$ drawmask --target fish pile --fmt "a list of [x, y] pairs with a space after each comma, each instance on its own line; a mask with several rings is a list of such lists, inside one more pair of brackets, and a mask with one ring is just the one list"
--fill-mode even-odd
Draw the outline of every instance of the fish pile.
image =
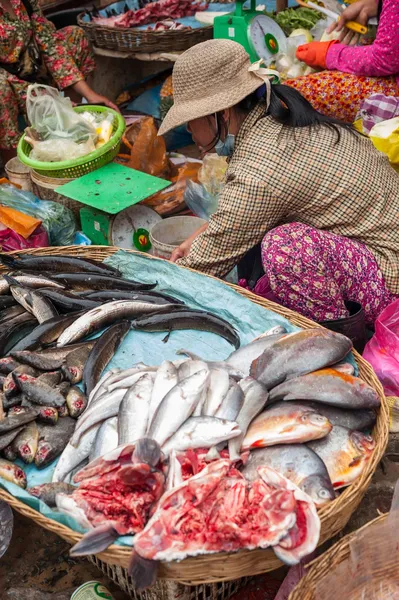
[[[64, 256], [38, 256], [26, 254], [21, 256], [0, 255], [0, 262], [14, 271], [7, 275], [0, 275], [0, 450], [4, 458], [3, 471], [7, 478], [24, 487], [27, 483], [18, 467], [7, 462], [18, 458], [28, 464], [33, 463], [39, 468], [44, 468], [63, 452], [74, 432], [76, 419], [85, 411], [90, 394], [96, 386], [104, 370], [131, 328], [147, 331], [166, 331], [168, 337], [174, 329], [199, 329], [213, 332], [222, 336], [236, 347], [240, 344], [238, 334], [230, 324], [208, 312], [189, 308], [176, 298], [153, 290], [157, 284], [147, 284], [124, 279], [116, 268], [90, 260]], [[76, 385], [82, 382], [83, 391]], [[86, 339], [97, 334], [97, 339]]]
[[108, 17], [92, 16], [92, 21], [98, 25], [109, 27], [120, 27], [124, 28], [137, 27], [146, 24], [166, 20], [175, 20], [190, 16], [194, 16], [196, 12], [207, 10], [208, 4], [198, 0], [158, 0], [149, 3], [137, 10], [128, 10], [118, 15], [112, 15]]

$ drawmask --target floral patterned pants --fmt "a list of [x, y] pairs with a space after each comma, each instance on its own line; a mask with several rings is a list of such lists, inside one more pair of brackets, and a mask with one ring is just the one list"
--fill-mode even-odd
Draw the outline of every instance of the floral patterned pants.
[[315, 321], [332, 320], [349, 316], [344, 301], [354, 301], [362, 305], [365, 313], [366, 324], [371, 325], [383, 309], [397, 297], [387, 288], [381, 271], [373, 255], [365, 245], [351, 239], [299, 223], [292, 223], [277, 227], [266, 234], [262, 243], [262, 261], [265, 274], [258, 283], [254, 291], [262, 287], [262, 296], [271, 298], [266, 289], [268, 283], [274, 295], [279, 303]]
[[387, 96], [399, 96], [399, 87], [395, 77], [362, 77], [337, 71], [324, 71], [286, 81], [286, 85], [295, 88], [311, 103], [314, 108], [324, 115], [336, 118], [347, 123], [353, 123], [363, 101], [369, 98], [372, 94], [381, 93]]
[[[18, 116], [25, 113], [26, 93], [29, 83], [9, 74], [5, 69], [0, 69], [0, 149], [9, 149], [17, 146], [21, 134], [18, 124]], [[68, 54], [81, 73], [81, 79], [85, 79], [95, 68], [95, 62], [89, 42], [81, 28], [70, 26], [54, 33], [57, 43], [66, 46]], [[55, 59], [58, 64], [54, 65], [59, 73], [58, 81], [62, 81], [62, 89], [77, 83], [76, 75], [71, 73], [68, 67]], [[49, 85], [55, 85], [49, 76]]]

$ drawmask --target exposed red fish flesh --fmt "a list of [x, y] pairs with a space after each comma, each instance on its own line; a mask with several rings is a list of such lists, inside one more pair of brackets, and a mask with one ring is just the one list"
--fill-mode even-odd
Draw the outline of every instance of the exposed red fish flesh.
[[159, 0], [151, 3], [136, 11], [130, 10], [120, 15], [107, 18], [103, 17], [93, 17], [93, 22], [101, 26], [118, 27], [126, 28], [135, 27], [164, 20], [174, 20], [189, 16], [194, 16], [196, 12], [207, 10], [208, 4], [200, 1], [192, 0]]
[[268, 467], [259, 468], [259, 478], [250, 484], [235, 468], [231, 469], [231, 461], [222, 459], [210, 464], [198, 474], [165, 494], [158, 503], [154, 514], [143, 531], [134, 538], [134, 551], [130, 569], [139, 590], [154, 580], [145, 571], [154, 567], [154, 561], [181, 560], [189, 556], [227, 551], [273, 547], [280, 558], [293, 565], [316, 547], [319, 538], [320, 522], [313, 501], [292, 483]]

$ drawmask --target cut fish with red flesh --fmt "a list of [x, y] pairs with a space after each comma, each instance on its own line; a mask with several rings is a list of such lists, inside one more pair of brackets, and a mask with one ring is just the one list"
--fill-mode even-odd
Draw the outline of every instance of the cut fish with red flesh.
[[281, 540], [273, 549], [278, 558], [287, 564], [291, 565], [295, 565], [304, 557], [313, 552], [317, 545], [320, 534], [320, 520], [318, 516], [316, 506], [309, 496], [293, 483], [269, 467], [259, 467], [258, 472], [262, 480], [266, 482], [270, 485], [284, 487], [288, 490], [293, 491], [297, 504], [295, 525], [291, 528], [286, 537]]
[[147, 560], [182, 560], [188, 556], [261, 547], [276, 546], [282, 557], [286, 555], [290, 563], [299, 561], [302, 556], [313, 550], [318, 540], [320, 526], [316, 510], [312, 501], [292, 483], [269, 468], [262, 467], [262, 477], [251, 484], [237, 471], [233, 468], [228, 460], [220, 460], [210, 464], [198, 474], [163, 496], [156, 507], [155, 513], [143, 531], [136, 536], [134, 542], [135, 553], [132, 559], [132, 569], [134, 573], [134, 558], [135, 554]]
[[[213, 461], [206, 459], [209, 452], [209, 448], [201, 448], [197, 449], [191, 449], [176, 453], [176, 458], [181, 463], [182, 475], [183, 480], [188, 479], [197, 474], [207, 467], [212, 462], [216, 461], [217, 459]], [[235, 465], [238, 461], [244, 464], [248, 461], [249, 456], [249, 452], [243, 452], [241, 455], [239, 460], [234, 462]], [[229, 453], [228, 449], [222, 449], [219, 453], [221, 459], [229, 459]]]

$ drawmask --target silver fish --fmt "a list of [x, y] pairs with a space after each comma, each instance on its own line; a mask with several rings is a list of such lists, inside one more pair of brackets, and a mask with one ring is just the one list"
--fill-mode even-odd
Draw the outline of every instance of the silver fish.
[[15, 281], [16, 285], [11, 285], [10, 290], [15, 300], [27, 311], [35, 316], [39, 323], [42, 323], [54, 317], [58, 316], [58, 313], [51, 301], [45, 298], [41, 293], [25, 287], [21, 286]]
[[268, 337], [274, 335], [282, 335], [287, 334], [287, 328], [281, 325], [278, 325], [271, 328], [255, 338], [252, 342], [257, 341], [265, 337]]
[[[148, 367], [144, 367], [139, 369], [134, 373], [121, 378], [117, 381], [110, 381], [107, 385], [107, 389], [108, 393], [121, 388], [129, 389], [131, 387], [141, 378], [141, 376], [147, 373], [150, 375], [152, 380], [154, 380], [156, 368]], [[128, 370], [130, 373], [131, 369]]]
[[169, 458], [169, 469], [167, 478], [166, 491], [168, 491], [179, 485], [183, 483], [182, 469], [179, 460], [177, 459], [176, 452], [173, 450]]
[[[340, 425], [350, 429], [360, 431], [372, 429], [376, 422], [376, 413], [372, 410], [352, 410], [331, 406], [320, 402], [304, 401], [300, 401], [300, 405], [309, 407], [327, 418], [333, 426]], [[291, 401], [290, 404], [294, 405], [296, 401]]]
[[227, 371], [220, 369], [210, 369], [209, 385], [205, 405], [202, 413], [207, 416], [214, 416], [220, 407], [229, 389], [230, 379]]
[[[51, 287], [55, 288], [64, 289], [64, 286], [52, 280], [42, 276], [37, 275], [23, 274], [13, 274], [13, 278], [21, 285], [36, 289], [46, 287]], [[0, 295], [3, 295], [9, 293], [10, 285], [4, 277], [5, 276], [0, 276]]]
[[[245, 375], [243, 371], [232, 366], [224, 361], [208, 361], [193, 353], [184, 349], [181, 349], [175, 352], [178, 355], [182, 355], [186, 356], [193, 361], [201, 361], [205, 363], [209, 369], [215, 368], [219, 369], [223, 369], [228, 371], [229, 375], [235, 379], [242, 379]], [[186, 361], [182, 360], [181, 364]], [[177, 361], [174, 361], [175, 366]]]
[[278, 445], [266, 448], [258, 449], [251, 451], [248, 461], [242, 470], [242, 473], [247, 480], [254, 481], [259, 478], [258, 467], [268, 466], [292, 481], [303, 491], [309, 495], [318, 507], [334, 499], [335, 493], [326, 467], [324, 463], [317, 454], [304, 444], [292, 444], [288, 445]]
[[321, 328], [304, 330], [286, 335], [277, 340], [252, 363], [250, 374], [256, 379], [270, 389], [290, 378], [306, 374], [338, 362], [344, 358], [352, 348], [352, 341], [340, 334]]
[[289, 403], [280, 402], [271, 406], [258, 415], [251, 424], [243, 441], [242, 447], [244, 450], [269, 446], [284, 443], [299, 443], [321, 438], [326, 436], [331, 430], [332, 426], [327, 418], [307, 407], [301, 407], [298, 402], [294, 407]]
[[106, 388], [106, 383], [117, 373], [121, 371], [120, 369], [112, 369], [104, 374], [92, 391], [89, 396], [88, 401], [88, 406], [98, 397], [99, 397], [108, 390]]
[[62, 453], [58, 461], [54, 471], [52, 481], [57, 482], [65, 481], [70, 473], [86, 459], [89, 457], [93, 447], [100, 424], [97, 424], [85, 431], [85, 432], [81, 437], [79, 443], [76, 448], [69, 442]]
[[307, 445], [321, 458], [325, 464], [331, 479], [334, 489], [339, 489], [348, 485], [360, 477], [375, 448], [375, 444], [372, 438], [360, 432], [350, 430], [341, 426], [334, 426], [331, 432], [326, 438], [311, 442]]
[[208, 368], [206, 362], [200, 359], [198, 360], [187, 360], [182, 363], [178, 369], [178, 380], [181, 381], [185, 379], [202, 370], [207, 370]]
[[[57, 342], [57, 347], [62, 347], [68, 344], [78, 341], [84, 337], [107, 326], [120, 320], [128, 319], [132, 319], [139, 316], [155, 312], [153, 303], [138, 301], [120, 300], [116, 300], [91, 309], [79, 318], [62, 333]], [[172, 310], [175, 305], [162, 305], [163, 310]]]
[[147, 434], [148, 437], [154, 439], [161, 446], [168, 440], [191, 415], [200, 399], [204, 388], [208, 385], [209, 377], [209, 370], [202, 370], [187, 378], [180, 382], [169, 391], [159, 406], [154, 416], [150, 427]]
[[178, 372], [175, 366], [169, 361], [164, 361], [160, 366], [156, 374], [152, 391], [148, 416], [148, 424], [151, 424], [153, 417], [158, 407], [165, 396], [178, 382]]
[[374, 389], [359, 378], [341, 373], [332, 369], [323, 369], [312, 373], [291, 379], [279, 385], [270, 392], [270, 401], [281, 400], [311, 400], [340, 408], [357, 409], [371, 409], [380, 407], [380, 399], [377, 393]]
[[242, 407], [244, 400], [244, 394], [240, 386], [233, 380], [228, 391], [215, 415], [216, 418], [225, 419], [231, 421], [235, 421]]
[[221, 442], [223, 442], [238, 436], [241, 432], [236, 422], [207, 416], [202, 416], [188, 418], [174, 435], [162, 446], [162, 450], [167, 456], [172, 450], [179, 451], [183, 451], [192, 448], [209, 448]]
[[95, 440], [89, 459], [90, 462], [117, 448], [118, 444], [118, 416], [105, 420], [98, 429], [96, 435]]
[[151, 375], [147, 373], [142, 375], [138, 380], [126, 393], [120, 405], [118, 416], [118, 445], [134, 442], [139, 439], [145, 437], [148, 426], [151, 395], [153, 387], [153, 379]]
[[229, 441], [229, 453], [232, 460], [239, 458], [243, 440], [250, 424], [257, 415], [263, 410], [268, 398], [268, 394], [263, 385], [259, 383], [251, 377], [247, 377], [240, 382], [240, 386], [244, 394], [244, 400], [243, 405], [238, 415], [236, 420], [241, 431], [241, 435]]
[[102, 422], [107, 419], [117, 415], [123, 398], [126, 393], [124, 389], [118, 389], [111, 393], [103, 396], [94, 405], [92, 404], [79, 419], [74, 433], [71, 440], [72, 445], [76, 447], [85, 431], [91, 428], [92, 426]]
[[251, 366], [254, 360], [258, 358], [261, 354], [283, 336], [283, 334], [275, 334], [257, 339], [233, 352], [225, 361], [230, 366], [240, 370], [243, 374], [244, 377], [249, 375]]

